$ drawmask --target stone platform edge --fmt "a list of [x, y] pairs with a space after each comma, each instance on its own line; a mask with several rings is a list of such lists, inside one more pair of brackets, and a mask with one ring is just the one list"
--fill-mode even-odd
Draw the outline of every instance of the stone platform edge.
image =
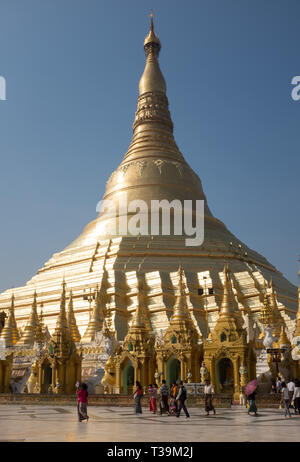
[[[26, 403], [29, 404], [50, 405], [54, 404], [67, 405], [73, 405], [76, 403], [77, 399], [76, 395], [64, 395], [60, 394], [56, 395], [42, 394], [2, 394], [0, 396], [0, 404], [22, 404]], [[88, 396], [88, 406], [108, 406], [129, 407], [134, 405], [134, 400], [132, 395], [116, 394], [92, 394]], [[232, 399], [231, 395], [216, 395], [214, 399], [214, 404], [216, 408], [231, 408]], [[186, 405], [192, 407], [204, 407], [204, 395], [195, 397], [193, 396], [188, 397]], [[142, 401], [142, 407], [149, 407], [149, 396], [144, 394]]]
[[[66, 395], [60, 394], [56, 395], [42, 394], [6, 394], [0, 393], [0, 404], [18, 404], [22, 403], [44, 405], [75, 405], [77, 399], [76, 395]], [[116, 394], [91, 394], [88, 398], [88, 402], [89, 406], [103, 406], [130, 407], [134, 405], [134, 400], [132, 395]], [[257, 395], [256, 402], [258, 407], [263, 408], [278, 408], [281, 400], [280, 394], [266, 394], [262, 395]], [[217, 394], [214, 398], [214, 404], [216, 408], [230, 408], [232, 404], [239, 404], [238, 402], [233, 400], [231, 395]], [[187, 400], [187, 406], [203, 408], [204, 406], [204, 395], [199, 395], [197, 396], [189, 396]], [[142, 407], [149, 407], [149, 395], [144, 395], [142, 402]]]

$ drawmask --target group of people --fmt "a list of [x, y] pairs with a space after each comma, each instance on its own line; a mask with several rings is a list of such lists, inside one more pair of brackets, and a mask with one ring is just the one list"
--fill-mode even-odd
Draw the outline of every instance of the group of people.
[[[182, 409], [188, 419], [190, 415], [186, 407], [187, 391], [182, 381], [174, 382], [170, 388], [166, 385], [166, 380], [162, 380], [162, 384], [159, 390], [156, 383], [149, 385], [148, 389], [149, 399], [149, 409], [153, 414], [157, 414], [157, 407], [158, 399], [160, 396], [159, 408], [160, 414], [174, 415], [179, 419]], [[291, 419], [291, 414], [290, 409], [293, 408], [295, 413], [300, 417], [300, 381], [297, 379], [291, 379], [287, 384], [278, 376], [272, 384], [271, 393], [281, 393], [281, 405], [284, 404], [285, 413], [285, 417], [289, 416]], [[76, 382], [77, 394], [77, 405], [78, 417], [79, 423], [90, 418], [87, 414], [88, 394], [88, 387], [86, 383], [82, 383]], [[205, 381], [204, 392], [206, 417], [211, 411], [216, 414], [213, 404], [213, 400], [215, 392], [213, 387], [208, 379]], [[143, 388], [139, 381], [136, 381], [136, 387], [134, 395], [135, 405], [135, 414], [142, 414], [141, 400], [143, 396]], [[258, 416], [255, 399], [258, 389], [254, 389], [251, 393], [247, 395], [247, 402], [248, 414], [253, 413]], [[244, 399], [239, 403], [245, 405]], [[244, 397], [243, 392], [240, 397]]]
[[[160, 396], [159, 410], [161, 414], [174, 415], [179, 418], [182, 410], [184, 411], [186, 418], [191, 418], [185, 404], [187, 397], [187, 391], [182, 381], [174, 382], [170, 388], [166, 385], [166, 380], [163, 379], [159, 390], [157, 383], [149, 384], [148, 391], [150, 400], [149, 403], [149, 409], [153, 414], [157, 414], [157, 407], [158, 397]], [[212, 411], [215, 415], [216, 413], [213, 403], [214, 389], [208, 380], [206, 380], [204, 390], [206, 416], [209, 416], [209, 412]], [[140, 414], [142, 413], [141, 400], [143, 396], [143, 389], [140, 382], [136, 381], [136, 389], [134, 394], [135, 404], [135, 413]]]
[[[284, 407], [285, 413], [285, 417], [292, 417], [290, 410], [291, 408], [294, 409], [295, 414], [300, 416], [300, 381], [297, 379], [290, 379], [287, 383], [279, 376], [272, 380], [271, 393], [276, 393], [281, 395], [280, 407]], [[258, 390], [254, 390], [251, 394], [247, 395], [247, 401], [248, 415], [252, 412], [257, 416], [257, 408], [255, 398]], [[247, 404], [242, 401], [240, 397], [240, 404]], [[241, 397], [243, 396], [241, 393]]]
[[282, 404], [284, 404], [285, 413], [285, 417], [289, 416], [291, 418], [290, 408], [293, 408], [295, 413], [300, 416], [300, 381], [297, 379], [291, 379], [287, 384], [279, 378], [276, 384], [280, 381], [279, 390], [281, 394], [282, 400]]

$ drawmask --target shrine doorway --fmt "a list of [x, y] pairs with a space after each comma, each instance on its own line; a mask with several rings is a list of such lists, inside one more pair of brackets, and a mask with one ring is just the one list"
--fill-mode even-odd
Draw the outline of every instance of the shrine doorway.
[[169, 388], [173, 383], [178, 381], [179, 379], [180, 381], [180, 362], [177, 358], [173, 357], [168, 360], [167, 365], [167, 370], [166, 368], [167, 374], [167, 384]]
[[217, 384], [218, 392], [223, 393], [233, 393], [234, 391], [234, 370], [232, 361], [228, 358], [223, 358], [219, 360], [217, 367]]
[[44, 393], [48, 393], [49, 392], [49, 388], [52, 383], [52, 369], [49, 363], [48, 362], [44, 370]]
[[129, 394], [133, 393], [134, 381], [134, 369], [132, 365], [131, 364], [127, 364], [123, 370], [123, 393], [125, 394]]

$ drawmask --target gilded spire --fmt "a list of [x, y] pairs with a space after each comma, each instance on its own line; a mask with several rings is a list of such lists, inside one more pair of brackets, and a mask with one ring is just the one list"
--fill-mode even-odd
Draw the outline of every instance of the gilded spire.
[[182, 267], [180, 266], [178, 270], [178, 293], [174, 307], [173, 314], [171, 318], [171, 322], [177, 320], [183, 320], [188, 318], [189, 316], [187, 303], [186, 298], [185, 285], [183, 280], [184, 272]]
[[270, 281], [269, 288], [270, 304], [273, 312], [272, 315], [272, 321], [274, 328], [274, 335], [276, 336], [280, 335], [281, 330], [281, 326], [285, 325], [284, 324], [284, 321], [280, 313], [277, 302], [277, 296], [275, 291], [272, 279], [272, 277]]
[[37, 342], [40, 332], [40, 325], [38, 316], [37, 311], [37, 294], [35, 290], [33, 297], [33, 301], [31, 310], [28, 321], [22, 334], [22, 338], [18, 341], [18, 345], [28, 345], [32, 346], [33, 345], [36, 340]]
[[74, 342], [80, 342], [81, 337], [77, 326], [76, 319], [74, 312], [73, 302], [73, 298], [72, 289], [70, 292], [70, 298], [68, 308], [68, 312], [67, 319], [69, 328], [71, 332], [71, 335]]
[[281, 326], [281, 331], [280, 336], [278, 342], [277, 342], [280, 348], [285, 347], [287, 347], [291, 345], [291, 344], [287, 336], [284, 325]]
[[62, 285], [62, 290], [60, 304], [60, 311], [57, 320], [55, 330], [51, 338], [49, 349], [50, 349], [56, 357], [64, 358], [68, 358], [74, 347], [74, 343], [72, 338], [71, 331], [69, 328], [66, 313], [66, 284], [64, 279]]
[[133, 328], [146, 328], [146, 326], [140, 303], [138, 303], [134, 314], [133, 319], [131, 326]]
[[149, 44], [156, 44], [158, 49], [158, 54], [161, 48], [161, 44], [159, 39], [156, 35], [154, 31], [153, 15], [152, 11], [149, 16], [150, 16], [150, 28], [149, 32], [144, 41], [144, 45], [145, 51], [147, 50], [147, 46], [149, 46]]
[[269, 301], [269, 299], [268, 295], [265, 291], [264, 295], [263, 306], [261, 310], [258, 318], [261, 323], [266, 326], [272, 324], [273, 316], [273, 311]]
[[145, 69], [143, 74], [140, 80], [139, 89], [139, 94], [141, 95], [148, 92], [158, 92], [164, 94], [166, 93], [166, 85], [165, 80], [161, 72], [158, 61], [158, 58], [161, 47], [160, 40], [156, 35], [154, 31], [153, 17], [151, 17], [150, 28], [149, 32], [145, 39], [144, 44], [144, 49], [147, 57]]
[[68, 329], [68, 324], [66, 314], [66, 285], [65, 280], [63, 280], [62, 287], [61, 297], [60, 304], [60, 311], [57, 320], [56, 325], [56, 329], [54, 330], [64, 329]]
[[14, 310], [14, 294], [12, 294], [11, 302], [11, 306], [10, 306], [8, 318], [2, 331], [1, 330], [1, 335], [0, 337], [5, 340], [6, 347], [10, 347], [16, 345], [18, 340], [19, 340], [19, 334], [16, 323], [15, 319]]
[[230, 276], [230, 271], [228, 266], [227, 263], [224, 267], [223, 273], [224, 277], [223, 296], [220, 311], [220, 316], [225, 317], [231, 316], [231, 314], [235, 311], [236, 303], [232, 288], [232, 284]]
[[147, 315], [146, 308], [145, 304], [146, 292], [145, 284], [143, 280], [138, 279], [137, 305], [137, 307], [133, 317], [132, 326], [133, 327], [141, 328], [145, 328], [149, 331], [151, 331], [151, 325], [149, 319]]
[[43, 343], [48, 341], [51, 337], [47, 326], [45, 326], [43, 318], [43, 304], [41, 304], [40, 309], [39, 321], [39, 325], [37, 335], [37, 340], [39, 343]]
[[[104, 320], [101, 289], [100, 290], [97, 286], [96, 290], [96, 294], [94, 306], [93, 311], [86, 330], [82, 339], [82, 342], [90, 342], [94, 341], [97, 333], [101, 331], [103, 326]], [[106, 277], [104, 273], [103, 278]]]

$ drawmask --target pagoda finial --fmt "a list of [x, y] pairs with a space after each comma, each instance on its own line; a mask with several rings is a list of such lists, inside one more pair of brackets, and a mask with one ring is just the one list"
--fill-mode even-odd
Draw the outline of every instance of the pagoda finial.
[[144, 48], [147, 59], [145, 68], [139, 84], [139, 94], [141, 95], [148, 92], [158, 92], [166, 95], [166, 83], [159, 66], [158, 59], [159, 53], [161, 48], [161, 44], [159, 39], [154, 31], [153, 14], [152, 12], [150, 15], [150, 28], [149, 32], [144, 41]]
[[74, 342], [80, 342], [81, 337], [77, 326], [76, 319], [74, 312], [73, 301], [73, 297], [72, 288], [70, 291], [70, 296], [68, 308], [68, 315], [67, 317], [69, 329], [70, 329], [72, 338]]
[[144, 44], [145, 51], [147, 52], [147, 46], [150, 44], [155, 44], [157, 47], [157, 52], [159, 53], [161, 46], [160, 40], [159, 39], [156, 35], [154, 31], [153, 11], [151, 9], [150, 15], [149, 13], [150, 21], [150, 29], [148, 34], [145, 39]]
[[56, 330], [59, 329], [64, 328], [68, 328], [68, 325], [66, 315], [66, 283], [64, 278], [63, 277], [62, 285], [62, 289], [60, 303], [60, 311], [57, 319], [56, 326]]

